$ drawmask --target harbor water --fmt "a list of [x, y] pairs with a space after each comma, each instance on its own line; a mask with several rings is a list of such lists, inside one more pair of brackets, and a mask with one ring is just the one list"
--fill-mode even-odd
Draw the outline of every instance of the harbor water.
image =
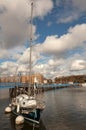
[[67, 88], [57, 89], [49, 91], [47, 91], [41, 94], [42, 97], [46, 104], [46, 107], [42, 113], [41, 116], [40, 126], [36, 126], [33, 124], [27, 123], [27, 122], [22, 125], [18, 126], [15, 125], [15, 117], [11, 114], [5, 114], [4, 111], [5, 107], [8, 106], [9, 102], [9, 98], [8, 89], [0, 89], [0, 125], [0, 130], [86, 130], [86, 88], [84, 87], [78, 87], [74, 88], [70, 87], [72, 88]]

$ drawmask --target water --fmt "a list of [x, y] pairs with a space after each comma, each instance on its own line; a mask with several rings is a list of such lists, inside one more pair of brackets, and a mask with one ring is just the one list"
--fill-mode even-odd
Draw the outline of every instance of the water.
[[[86, 130], [86, 88], [65, 88], [63, 89], [59, 89], [45, 92], [42, 96], [44, 97], [43, 100], [45, 100], [46, 104], [46, 107], [42, 113], [41, 118], [41, 122], [39, 127], [32, 126], [31, 124], [25, 123], [24, 125], [20, 126], [16, 126], [14, 120], [15, 119], [13, 115], [9, 114], [8, 115], [4, 114], [4, 111], [5, 107], [9, 104], [8, 91], [6, 95], [6, 93], [7, 90], [2, 91], [0, 90], [0, 125], [0, 129], [3, 130]], [[4, 92], [5, 94], [3, 94]]]

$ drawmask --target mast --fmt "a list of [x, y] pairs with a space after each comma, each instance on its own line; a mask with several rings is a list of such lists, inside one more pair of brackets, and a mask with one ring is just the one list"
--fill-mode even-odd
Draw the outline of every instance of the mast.
[[[30, 22], [31, 22], [31, 28], [30, 28], [30, 60], [29, 60], [29, 67], [30, 67], [30, 71], [29, 71], [29, 78], [30, 78], [30, 80], [29, 80], [29, 88], [31, 87], [31, 75], [32, 75], [32, 41], [33, 41], [33, 38], [32, 38], [32, 22], [33, 22], [32, 16], [33, 17], [33, 2], [31, 3], [31, 21]], [[30, 89], [29, 89], [30, 90]]]

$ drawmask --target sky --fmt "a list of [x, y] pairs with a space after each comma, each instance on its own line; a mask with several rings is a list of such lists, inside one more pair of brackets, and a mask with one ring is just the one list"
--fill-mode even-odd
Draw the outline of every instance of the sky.
[[20, 73], [24, 74], [29, 73], [29, 59], [30, 50], [29, 46], [30, 42], [31, 24], [31, 2], [33, 2], [33, 9], [32, 30], [32, 40], [33, 38], [32, 45], [32, 73], [39, 73], [44, 75], [44, 77], [48, 78], [52, 78], [64, 76], [75, 75], [81, 75], [86, 74], [86, 0], [31, 0], [15, 0], [15, 2], [12, 0], [0, 0], [0, 74], [3, 75], [7, 74], [12, 75]]

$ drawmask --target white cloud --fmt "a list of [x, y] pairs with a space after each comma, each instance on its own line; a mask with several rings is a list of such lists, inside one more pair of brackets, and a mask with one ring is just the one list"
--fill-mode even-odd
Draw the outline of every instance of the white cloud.
[[8, 61], [6, 61], [4, 62], [0, 65], [0, 71], [3, 76], [3, 74], [7, 74], [12, 75], [10, 74], [14, 75], [19, 73], [20, 71], [23, 75], [23, 72], [26, 72], [24, 73], [29, 72], [28, 66], [23, 64], [19, 64], [14, 62]]
[[16, 73], [17, 63], [12, 62], [8, 61], [4, 62], [0, 65], [0, 70], [1, 74], [15, 74]]
[[73, 49], [77, 47], [83, 47], [84, 43], [86, 40], [85, 31], [86, 33], [86, 24], [83, 24], [79, 25], [74, 26], [76, 27], [71, 27], [68, 31], [68, 33], [61, 36], [62, 37], [55, 36], [57, 35], [50, 36], [49, 35], [41, 46], [43, 52], [50, 55], [51, 54], [58, 56], [62, 54], [62, 55], [68, 51]]
[[21, 72], [21, 74], [26, 73], [26, 75], [28, 71], [29, 73], [29, 67], [25, 65], [22, 64], [18, 66], [20, 67], [17, 68], [17, 72]]
[[[30, 19], [31, 13], [31, 0], [15, 0], [15, 2], [14, 2], [11, 0], [2, 0], [2, 1], [0, 0], [0, 41], [2, 41], [2, 44], [3, 48], [1, 48], [2, 50], [5, 49], [14, 49], [12, 48], [17, 47], [21, 45], [21, 46], [24, 45], [29, 36], [29, 31], [28, 31], [30, 28], [30, 24], [27, 24], [28, 19]], [[40, 1], [41, 0], [37, 0], [35, 1], [34, 2], [34, 14], [33, 12], [34, 16], [32, 17], [37, 17], [42, 18], [46, 15], [51, 11], [53, 7], [53, 3], [52, 0], [48, 0], [47, 3], [48, 4], [44, 4], [46, 3], [46, 0]], [[34, 40], [35, 39], [39, 36], [35, 34], [36, 30], [36, 26], [34, 24], [33, 29]]]
[[[30, 54], [30, 49], [28, 49], [30, 48], [26, 49], [19, 59], [18, 62], [20, 64], [29, 64]], [[32, 63], [34, 63], [35, 64], [38, 59], [39, 61], [40, 57], [41, 57], [39, 52], [41, 51], [37, 51], [39, 50], [35, 47], [34, 46], [31, 52], [31, 59]]]
[[81, 70], [86, 69], [86, 61], [82, 60], [77, 60], [73, 61], [73, 62], [71, 66], [71, 70]]
[[19, 60], [21, 56], [21, 54], [17, 54], [19, 53], [15, 54], [12, 56], [13, 61], [14, 60]]
[[54, 59], [49, 59], [48, 64], [48, 66], [53, 66], [54, 67], [60, 65], [64, 63], [64, 60], [60, 58], [61, 59], [56, 60], [58, 59], [52, 58]]
[[77, 20], [79, 16], [77, 15], [79, 14], [71, 13], [71, 15], [67, 14], [69, 16], [64, 17], [66, 16], [60, 18], [57, 22], [58, 23], [68, 23], [74, 20]]
[[43, 63], [37, 64], [33, 67], [33, 71], [36, 73], [40, 73], [44, 75], [46, 77], [51, 78], [57, 76], [58, 72], [58, 68], [59, 66], [64, 64], [64, 59], [58, 59], [58, 60], [53, 57], [53, 58], [48, 60], [47, 62], [42, 64]]
[[71, 22], [78, 19], [82, 16], [84, 16], [84, 13], [86, 13], [86, 5], [85, 7], [86, 3], [86, 0], [81, 0], [83, 1], [79, 0], [65, 0], [64, 2], [59, 0], [57, 0], [57, 3], [60, 3], [56, 5], [59, 6], [63, 7], [63, 11], [61, 11], [61, 15], [60, 13], [57, 23], [66, 23]]
[[[45, 16], [46, 14], [49, 13], [52, 9], [53, 8], [53, 3], [52, 0], [48, 0], [47, 3], [46, 3], [46, 0], [43, 0], [43, 1], [38, 0], [33, 2], [35, 2], [35, 9], [34, 11], [36, 16], [42, 17], [43, 18], [43, 16]], [[46, 3], [46, 4], [45, 3]]]

